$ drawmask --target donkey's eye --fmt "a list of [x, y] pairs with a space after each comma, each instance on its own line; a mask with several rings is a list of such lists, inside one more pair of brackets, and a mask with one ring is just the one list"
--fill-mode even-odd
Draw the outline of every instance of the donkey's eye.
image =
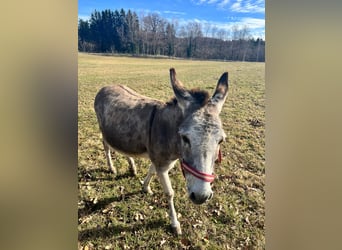
[[184, 143], [190, 145], [190, 141], [188, 137], [184, 135], [181, 136], [181, 137]]

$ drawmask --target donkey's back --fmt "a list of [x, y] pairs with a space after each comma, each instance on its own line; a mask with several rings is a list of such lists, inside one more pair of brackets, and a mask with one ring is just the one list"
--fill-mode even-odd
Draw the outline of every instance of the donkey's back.
[[103, 87], [98, 93], [95, 99], [94, 106], [99, 124], [100, 129], [102, 133], [104, 142], [108, 144], [112, 148], [128, 155], [143, 155], [147, 153], [149, 138], [149, 125], [151, 116], [156, 106], [160, 103], [153, 99], [141, 95], [126, 86], [116, 85]]

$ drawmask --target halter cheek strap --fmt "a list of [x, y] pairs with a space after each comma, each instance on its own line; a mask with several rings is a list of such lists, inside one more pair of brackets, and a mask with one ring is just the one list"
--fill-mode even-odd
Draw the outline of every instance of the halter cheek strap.
[[215, 163], [219, 163], [219, 165], [222, 161], [222, 156], [220, 148], [219, 147], [218, 157], [216, 161], [215, 162]]
[[[184, 178], [185, 176], [185, 172], [183, 171], [186, 171], [196, 177], [206, 182], [213, 182], [215, 178], [215, 175], [202, 172], [199, 171], [193, 167], [189, 165], [183, 160], [181, 162], [181, 167], [183, 174]], [[219, 148], [218, 158], [216, 161], [216, 162], [221, 163], [222, 157], [220, 149]]]

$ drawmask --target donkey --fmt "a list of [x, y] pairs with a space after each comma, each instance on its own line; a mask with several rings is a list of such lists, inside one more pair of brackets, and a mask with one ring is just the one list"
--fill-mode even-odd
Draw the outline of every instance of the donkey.
[[151, 179], [156, 174], [168, 199], [170, 217], [172, 230], [178, 235], [182, 233], [173, 201], [174, 193], [168, 174], [169, 170], [173, 168], [178, 158], [186, 181], [188, 195], [191, 201], [196, 204], [201, 204], [212, 198], [213, 192], [210, 185], [214, 178], [214, 164], [217, 159], [221, 159], [219, 144], [224, 141], [226, 136], [222, 128], [222, 124], [219, 115], [228, 94], [228, 72], [223, 73], [218, 82], [213, 95], [210, 99], [208, 91], [198, 90], [188, 90], [176, 77], [176, 70], [171, 67], [170, 72], [171, 84], [175, 97], [166, 103], [141, 95], [126, 86], [118, 85], [103, 87], [96, 96], [94, 106], [102, 136], [107, 162], [111, 170], [116, 174], [116, 169], [113, 165], [110, 154], [111, 150], [117, 151], [127, 156], [132, 172], [137, 173], [132, 157], [140, 156], [147, 157], [151, 160], [151, 165], [143, 182], [143, 188], [145, 192], [152, 193], [150, 186]]

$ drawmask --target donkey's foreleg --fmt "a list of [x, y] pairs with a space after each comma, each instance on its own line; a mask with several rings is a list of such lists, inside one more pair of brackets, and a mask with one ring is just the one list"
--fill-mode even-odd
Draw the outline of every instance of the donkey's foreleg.
[[155, 167], [152, 163], [148, 171], [148, 173], [143, 182], [142, 181], [143, 186], [143, 190], [148, 193], [150, 194], [154, 194], [153, 193], [150, 187], [150, 183], [156, 171], [155, 172]]
[[173, 201], [174, 195], [174, 191], [172, 188], [170, 180], [168, 175], [168, 171], [163, 171], [165, 172], [157, 172], [158, 176], [163, 187], [164, 192], [166, 195], [168, 199], [169, 207], [169, 214], [171, 221], [171, 225], [172, 229], [177, 235], [181, 235], [182, 234], [180, 224], [177, 218], [177, 214], [174, 207], [174, 203]]
[[101, 141], [103, 142], [104, 149], [107, 161], [107, 164], [112, 172], [115, 174], [117, 174], [117, 171], [112, 162], [110, 148], [108, 144], [107, 144], [105, 140]]

